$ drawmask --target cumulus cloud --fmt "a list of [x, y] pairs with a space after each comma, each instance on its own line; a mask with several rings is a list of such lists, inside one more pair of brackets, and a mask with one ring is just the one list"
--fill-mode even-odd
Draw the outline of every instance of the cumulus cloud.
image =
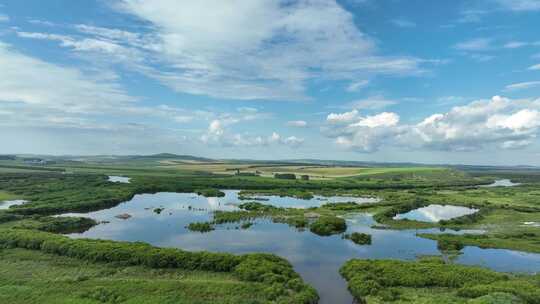
[[279, 133], [275, 132], [266, 137], [258, 135], [245, 134], [231, 132], [227, 127], [237, 122], [219, 120], [217, 119], [210, 122], [207, 132], [200, 137], [201, 142], [208, 145], [216, 145], [224, 147], [256, 147], [274, 145], [281, 145], [295, 148], [303, 144], [304, 139], [293, 136], [283, 138]]
[[350, 123], [356, 119], [359, 113], [356, 109], [353, 110], [349, 112], [339, 113], [332, 113], [327, 116], [327, 122], [331, 124], [345, 124]]
[[483, 100], [475, 101], [463, 106], [454, 107], [448, 113], [439, 113], [428, 116], [418, 123], [414, 124], [399, 124], [399, 117], [396, 113], [386, 112], [370, 116], [361, 116], [358, 112], [347, 123], [336, 124], [334, 120], [344, 114], [332, 114], [327, 117], [327, 126], [323, 129], [323, 133], [330, 138], [335, 138], [336, 143], [343, 147], [362, 152], [371, 152], [376, 151], [382, 146], [398, 146], [404, 148], [421, 148], [437, 150], [464, 151], [479, 150], [489, 146], [493, 146], [505, 149], [515, 149], [527, 147], [537, 136], [540, 131], [540, 99], [534, 100], [512, 100], [496, 96], [489, 100]]

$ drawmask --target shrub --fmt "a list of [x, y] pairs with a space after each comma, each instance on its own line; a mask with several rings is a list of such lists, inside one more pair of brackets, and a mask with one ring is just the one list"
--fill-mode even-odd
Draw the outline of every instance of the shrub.
[[[177, 268], [187, 270], [195, 270], [221, 272], [231, 272], [242, 281], [259, 282], [269, 285], [266, 291], [268, 296], [280, 302], [279, 298], [283, 295], [287, 295], [288, 303], [301, 304], [315, 304], [318, 300], [318, 295], [314, 289], [302, 283], [300, 276], [295, 272], [289, 262], [284, 259], [272, 254], [252, 254], [240, 256], [224, 253], [196, 252], [189, 252], [177, 249], [153, 247], [145, 243], [137, 242], [122, 242], [86, 239], [73, 239], [60, 235], [33, 230], [17, 229], [0, 229], [0, 248], [23, 248], [42, 251], [47, 253], [76, 258], [92, 262], [116, 263], [127, 265], [139, 265], [154, 268]], [[103, 302], [113, 302], [122, 299], [104, 289], [85, 294], [86, 297]]]
[[241, 225], [241, 229], [248, 229], [254, 224], [251, 222], [246, 222]]
[[437, 248], [441, 251], [446, 252], [461, 251], [464, 247], [464, 245], [458, 240], [445, 239], [441, 239], [437, 241]]
[[225, 193], [217, 189], [211, 188], [208, 188], [204, 189], [200, 189], [196, 190], [197, 195], [201, 195], [207, 197], [224, 197], [225, 195]]
[[205, 232], [209, 232], [214, 230], [214, 228], [210, 223], [206, 222], [197, 222], [193, 223], [190, 223], [187, 228], [192, 231], [196, 231], [204, 233]]
[[333, 216], [321, 216], [314, 222], [310, 226], [310, 231], [316, 234], [323, 236], [328, 236], [334, 234], [338, 234], [344, 232], [347, 228], [345, 220], [341, 218]]
[[372, 239], [371, 235], [363, 233], [354, 232], [351, 234], [346, 234], [342, 237], [345, 239], [348, 239], [359, 245], [369, 245], [372, 243]]
[[296, 179], [296, 175], [291, 173], [276, 173], [275, 175], [274, 173], [274, 178], [279, 179], [287, 179], [294, 180]]
[[393, 301], [399, 298], [399, 294], [391, 294], [394, 287], [427, 288], [433, 287], [455, 289], [458, 296], [468, 298], [476, 298], [498, 292], [502, 292], [512, 294], [529, 304], [540, 304], [540, 291], [536, 285], [521, 277], [514, 277], [479, 267], [444, 263], [441, 259], [430, 258], [414, 262], [391, 260], [362, 260], [356, 259], [350, 260], [341, 267], [340, 272], [348, 282], [349, 289], [355, 298], [361, 301], [367, 296], [376, 296], [385, 301]]

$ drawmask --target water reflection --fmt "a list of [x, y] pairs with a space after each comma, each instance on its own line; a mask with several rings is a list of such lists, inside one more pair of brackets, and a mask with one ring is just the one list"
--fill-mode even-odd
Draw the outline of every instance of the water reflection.
[[[253, 226], [247, 230], [235, 229], [238, 224], [218, 225], [215, 231], [203, 234], [189, 231], [185, 228], [190, 222], [212, 220], [211, 210], [234, 210], [237, 203], [234, 198], [238, 191], [228, 190], [223, 198], [206, 198], [190, 193], [163, 193], [136, 195], [131, 201], [110, 209], [80, 215], [88, 216], [109, 223], [99, 225], [81, 234], [72, 234], [71, 237], [83, 237], [130, 241], [143, 241], [157, 246], [174, 247], [195, 251], [204, 250], [235, 253], [266, 252], [277, 254], [289, 260], [306, 281], [317, 289], [321, 297], [320, 303], [352, 303], [352, 299], [338, 271], [341, 265], [351, 258], [381, 258], [414, 259], [419, 255], [430, 255], [439, 254], [434, 241], [417, 237], [416, 232], [424, 232], [437, 233], [436, 229], [398, 231], [392, 230], [378, 230], [370, 227], [375, 223], [369, 214], [353, 214], [346, 217], [349, 232], [364, 232], [372, 235], [373, 244], [369, 246], [360, 246], [338, 236], [320, 237], [308, 231], [299, 231], [284, 224], [276, 224], [267, 219], [255, 220]], [[506, 250], [484, 250], [467, 246], [457, 262], [468, 264], [481, 264], [501, 271], [524, 271], [528, 272], [540, 270], [540, 255], [533, 254], [529, 255]], [[128, 212], [132, 217], [126, 220], [117, 219], [113, 216]], [[166, 208], [159, 214], [152, 212], [157, 207]], [[446, 230], [447, 233], [462, 233]]]
[[460, 206], [442, 205], [433, 204], [428, 206], [412, 210], [406, 213], [396, 215], [394, 219], [398, 220], [405, 219], [427, 222], [438, 222], [442, 220], [447, 220], [458, 217], [474, 213], [479, 210]]
[[28, 202], [25, 200], [7, 200], [5, 201], [0, 201], [0, 210], [8, 209], [9, 207], [17, 205], [21, 205]]
[[503, 179], [499, 180], [496, 180], [491, 184], [479, 186], [482, 187], [509, 187], [521, 185], [521, 183], [514, 183], [509, 179]]
[[109, 182], [126, 183], [130, 183], [130, 178], [126, 177], [118, 176], [109, 176], [108, 179]]

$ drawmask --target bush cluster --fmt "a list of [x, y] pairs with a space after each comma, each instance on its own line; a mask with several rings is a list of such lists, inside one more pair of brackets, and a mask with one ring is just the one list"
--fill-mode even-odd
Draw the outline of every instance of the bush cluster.
[[345, 239], [348, 239], [359, 245], [370, 245], [372, 242], [372, 238], [370, 234], [361, 233], [355, 232], [354, 232], [350, 234], [346, 234], [342, 237]]
[[192, 231], [196, 231], [204, 233], [205, 232], [209, 232], [214, 230], [214, 228], [211, 223], [207, 222], [196, 222], [194, 223], [190, 223], [187, 227], [188, 229]]
[[[253, 254], [240, 256], [224, 253], [196, 252], [189, 252], [172, 248], [160, 248], [139, 242], [122, 242], [86, 239], [72, 239], [65, 236], [33, 230], [17, 229], [0, 229], [0, 247], [11, 248], [23, 248], [33, 250], [39, 250], [46, 253], [70, 257], [93, 262], [115, 263], [125, 265], [139, 265], [154, 268], [176, 268], [188, 270], [195, 270], [221, 272], [231, 272], [242, 281], [259, 282], [269, 285], [267, 294], [269, 298], [274, 299], [279, 303], [281, 299], [294, 299], [287, 303], [302, 304], [316, 304], [319, 297], [313, 288], [303, 283], [300, 277], [286, 260], [271, 254]], [[98, 291], [88, 297], [106, 298], [110, 296], [107, 292]]]
[[310, 231], [318, 235], [325, 236], [342, 233], [346, 231], [347, 227], [345, 220], [341, 218], [333, 216], [321, 216], [315, 221], [310, 225]]
[[292, 173], [275, 173], [274, 176], [274, 178], [279, 179], [287, 179], [294, 180], [296, 179], [296, 175]]
[[525, 303], [536, 304], [540, 303], [540, 289], [537, 281], [533, 280], [528, 277], [514, 276], [475, 266], [448, 264], [439, 258], [411, 262], [392, 260], [367, 260], [353, 259], [344, 264], [340, 270], [341, 275], [348, 281], [349, 289], [355, 298], [362, 302], [365, 296], [375, 296], [387, 301], [398, 299], [400, 294], [389, 294], [388, 289], [401, 287], [418, 288], [428, 288], [437, 287], [453, 289], [457, 290], [457, 295], [464, 298], [476, 298], [500, 292], [510, 294], [515, 296]]
[[206, 197], [224, 197], [225, 195], [225, 193], [217, 189], [213, 188], [208, 188], [204, 189], [199, 189], [195, 192], [199, 195]]

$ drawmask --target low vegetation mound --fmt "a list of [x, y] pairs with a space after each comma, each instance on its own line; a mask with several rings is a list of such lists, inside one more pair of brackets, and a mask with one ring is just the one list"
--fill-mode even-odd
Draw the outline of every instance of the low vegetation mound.
[[348, 239], [355, 243], [359, 245], [370, 245], [372, 242], [372, 238], [370, 234], [361, 233], [357, 232], [354, 232], [350, 234], [346, 234], [342, 237], [345, 239]]
[[209, 232], [214, 230], [214, 227], [210, 224], [212, 223], [204, 222], [193, 222], [195, 223], [190, 223], [187, 227], [188, 229], [192, 231], [203, 232]]
[[318, 235], [324, 236], [328, 236], [330, 235], [344, 233], [347, 227], [345, 220], [341, 218], [334, 216], [321, 216], [310, 225], [310, 231]]
[[224, 197], [225, 195], [225, 193], [217, 189], [212, 188], [208, 188], [206, 189], [200, 189], [196, 190], [196, 193], [199, 195], [206, 197]]
[[[464, 302], [469, 299], [476, 299], [478, 303], [492, 303], [480, 301], [479, 297], [500, 297], [500, 292], [516, 297], [524, 303], [540, 304], [540, 277], [526, 276], [515, 276], [489, 270], [482, 267], [448, 264], [439, 258], [433, 258], [418, 261], [376, 260], [367, 260], [353, 259], [344, 264], [340, 270], [343, 277], [348, 281], [349, 289], [354, 297], [361, 303], [365, 303], [366, 298], [377, 299], [387, 302], [398, 300], [402, 303], [415, 303], [415, 301], [425, 303], [437, 303], [436, 299], [442, 299], [441, 294], [452, 299], [447, 303]], [[410, 297], [401, 297], [401, 294], [415, 294], [414, 299]], [[431, 292], [419, 292], [424, 288], [429, 289]]]
[[175, 268], [187, 270], [196, 270], [233, 273], [238, 279], [243, 281], [264, 283], [268, 286], [265, 291], [269, 300], [274, 300], [279, 303], [285, 301], [289, 303], [303, 303], [310, 304], [318, 302], [318, 296], [315, 290], [303, 282], [300, 277], [293, 269], [289, 262], [282, 258], [271, 254], [254, 254], [239, 256], [225, 253], [191, 252], [170, 248], [160, 248], [139, 242], [135, 243], [85, 239], [73, 239], [60, 235], [32, 230], [18, 229], [0, 229], [0, 248], [21, 248], [41, 251], [46, 253], [75, 258], [92, 262], [112, 263], [137, 266], [138, 265], [153, 268]]
[[294, 180], [296, 179], [296, 175], [292, 173], [275, 173], [274, 176], [274, 178], [279, 179], [285, 179]]

